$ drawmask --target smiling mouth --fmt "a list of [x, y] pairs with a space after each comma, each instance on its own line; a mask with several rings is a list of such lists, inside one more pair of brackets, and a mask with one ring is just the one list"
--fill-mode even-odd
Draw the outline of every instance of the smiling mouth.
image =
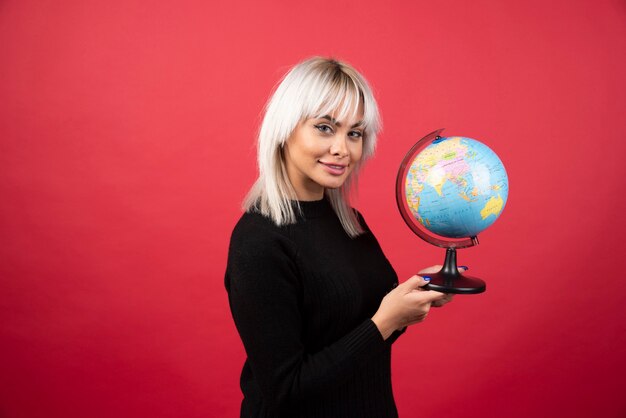
[[334, 169], [341, 170], [347, 167], [345, 166], [347, 165], [333, 164], [325, 163], [320, 161], [320, 163], [326, 166]]
[[318, 162], [323, 165], [325, 167], [326, 171], [332, 175], [339, 176], [345, 173], [347, 166], [348, 165], [326, 163], [322, 161]]

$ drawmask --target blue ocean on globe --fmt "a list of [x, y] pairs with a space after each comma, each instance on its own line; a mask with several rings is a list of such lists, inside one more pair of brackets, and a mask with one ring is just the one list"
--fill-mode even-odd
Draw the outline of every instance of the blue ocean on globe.
[[438, 138], [416, 155], [410, 165], [405, 181], [406, 201], [415, 219], [427, 230], [444, 237], [451, 238], [474, 237], [487, 228], [500, 216], [506, 204], [509, 189], [507, 173], [500, 159], [489, 147], [474, 139], [459, 136]]

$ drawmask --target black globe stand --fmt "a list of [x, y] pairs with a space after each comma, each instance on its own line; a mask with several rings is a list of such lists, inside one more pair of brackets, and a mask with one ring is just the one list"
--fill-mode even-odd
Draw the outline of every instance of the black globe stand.
[[486, 291], [486, 285], [484, 281], [478, 278], [462, 275], [458, 270], [456, 258], [456, 248], [447, 248], [445, 260], [443, 267], [439, 272], [432, 274], [423, 274], [431, 278], [430, 283], [422, 287], [422, 289], [429, 290], [433, 290], [444, 293], [461, 294], [477, 294]]

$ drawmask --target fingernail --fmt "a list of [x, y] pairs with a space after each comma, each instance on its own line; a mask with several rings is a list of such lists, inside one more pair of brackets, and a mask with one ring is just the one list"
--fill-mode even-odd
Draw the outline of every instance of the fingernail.
[[462, 268], [466, 270], [469, 270], [469, 267], [467, 266], [460, 266], [458, 267]]
[[423, 280], [430, 281], [431, 279], [431, 277], [429, 276], [421, 276], [425, 279]]

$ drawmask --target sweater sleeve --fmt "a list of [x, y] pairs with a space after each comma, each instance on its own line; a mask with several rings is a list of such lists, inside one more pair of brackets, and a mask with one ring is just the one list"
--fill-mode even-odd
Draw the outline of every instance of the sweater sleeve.
[[[382, 253], [382, 248], [380, 248], [380, 245], [377, 240], [370, 228], [366, 222], [364, 217], [361, 212], [357, 210], [356, 212], [358, 221], [367, 233], [370, 234], [375, 243], [379, 248]], [[402, 328], [402, 329], [394, 331], [385, 341], [388, 345], [392, 345], [401, 335], [405, 333], [407, 327]], [[396, 285], [399, 283], [396, 279]]]
[[273, 231], [262, 234], [232, 234], [226, 273], [226, 284], [232, 316], [245, 348], [250, 366], [268, 408], [275, 411], [340, 381], [360, 364], [388, 348], [388, 342], [384, 341], [375, 324], [368, 318], [338, 340], [315, 353], [306, 353], [302, 339], [303, 321], [299, 307], [299, 297], [298, 272], [295, 260], [296, 250], [287, 238]]

